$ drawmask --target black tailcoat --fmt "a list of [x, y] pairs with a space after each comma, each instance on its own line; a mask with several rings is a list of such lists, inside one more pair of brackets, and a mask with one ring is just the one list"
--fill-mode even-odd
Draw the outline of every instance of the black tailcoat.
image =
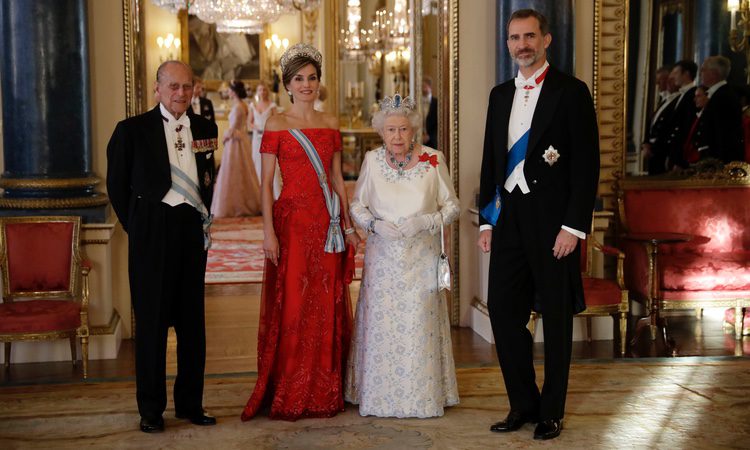
[[[136, 321], [136, 373], [138, 406], [141, 416], [153, 418], [161, 415], [166, 405], [165, 365], [167, 329], [174, 325], [178, 341], [178, 373], [174, 391], [175, 408], [186, 414], [198, 413], [202, 407], [203, 375], [205, 360], [204, 285], [207, 252], [203, 248], [203, 232], [201, 216], [194, 207], [184, 204], [173, 207], [161, 202], [172, 185], [167, 144], [161, 111], [158, 105], [149, 112], [123, 120], [117, 125], [108, 145], [107, 189], [114, 210], [128, 236], [130, 290]], [[210, 210], [215, 175], [214, 154], [217, 144], [217, 125], [188, 112], [201, 198], [206, 208]]]
[[[523, 172], [531, 192], [523, 196], [517, 186], [511, 194], [504, 189], [508, 144], [508, 127], [516, 88], [513, 79], [496, 87], [490, 93], [480, 183], [480, 207], [493, 200], [497, 185], [501, 188], [503, 203], [501, 214], [492, 233], [492, 252], [490, 260], [488, 307], [500, 363], [512, 410], [537, 415], [542, 419], [563, 418], [572, 339], [572, 316], [585, 308], [580, 268], [580, 243], [573, 253], [559, 260], [554, 258], [552, 248], [562, 225], [586, 233], [590, 230], [599, 174], [599, 144], [596, 115], [589, 90], [583, 82], [549, 67], [533, 116]], [[545, 384], [541, 394], [536, 386], [532, 355], [533, 339], [526, 327], [532, 308], [542, 312], [545, 343]], [[550, 165], [543, 157], [546, 150], [560, 154], [558, 160]], [[487, 221], [480, 217], [480, 225]]]

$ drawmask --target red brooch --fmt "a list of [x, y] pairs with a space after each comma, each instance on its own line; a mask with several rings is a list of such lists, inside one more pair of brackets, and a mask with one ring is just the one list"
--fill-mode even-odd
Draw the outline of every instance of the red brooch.
[[438, 160], [437, 155], [429, 155], [426, 151], [419, 156], [419, 161], [421, 162], [425, 162], [429, 161], [430, 164], [435, 168], [438, 164]]

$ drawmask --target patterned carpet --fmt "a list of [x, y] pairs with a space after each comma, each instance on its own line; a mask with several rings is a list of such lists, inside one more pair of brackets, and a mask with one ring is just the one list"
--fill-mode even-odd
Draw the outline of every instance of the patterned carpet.
[[359, 416], [355, 406], [347, 405], [346, 411], [331, 419], [310, 419], [294, 422], [270, 421], [264, 415], [242, 424], [238, 415], [254, 383], [255, 375], [227, 375], [210, 377], [206, 379], [205, 407], [220, 419], [217, 426], [201, 428], [174, 418], [171, 402], [165, 415], [167, 429], [163, 434], [149, 435], [137, 431], [138, 421], [133, 381], [26, 386], [0, 388], [0, 448], [95, 448], [350, 449], [426, 449], [536, 448], [541, 447], [603, 449], [620, 448], [747, 448], [750, 437], [750, 358], [681, 358], [579, 363], [572, 366], [564, 431], [559, 438], [549, 442], [539, 442], [532, 439], [534, 425], [526, 425], [516, 433], [494, 434], [488, 431], [489, 426], [507, 413], [507, 400], [499, 370], [495, 368], [466, 368], [457, 370], [461, 405], [447, 409], [445, 417], [430, 419], [385, 419]]
[[[261, 282], [263, 277], [263, 253], [262, 249], [263, 237], [263, 231], [262, 216], [254, 217], [224, 218], [215, 219], [211, 228], [212, 246], [208, 253], [208, 260], [206, 274], [206, 284], [229, 284]], [[364, 243], [361, 243], [355, 261], [357, 269], [355, 279], [359, 279], [363, 263]]]

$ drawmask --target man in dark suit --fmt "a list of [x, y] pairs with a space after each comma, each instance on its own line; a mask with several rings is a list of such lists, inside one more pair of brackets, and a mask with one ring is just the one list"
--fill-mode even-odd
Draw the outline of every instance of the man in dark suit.
[[[491, 426], [491, 432], [517, 431], [526, 422], [537, 422], [534, 439], [557, 438], [562, 428], [571, 352], [573, 315], [585, 309], [580, 268], [580, 243], [590, 229], [599, 175], [599, 148], [596, 115], [589, 90], [584, 83], [549, 66], [546, 60], [546, 49], [551, 43], [547, 19], [535, 10], [523, 9], [512, 14], [507, 26], [509, 53], [519, 67], [518, 77], [495, 87], [490, 92], [480, 184], [480, 205], [501, 205], [495, 226], [492, 218], [481, 216], [479, 246], [485, 252], [491, 251], [489, 275], [488, 308], [497, 350], [510, 404], [510, 411], [506, 419]], [[526, 327], [532, 309], [543, 313], [545, 376], [541, 394], [536, 384], [532, 353], [533, 337]]]
[[744, 161], [744, 140], [742, 124], [742, 110], [738, 96], [732, 87], [726, 83], [731, 69], [731, 63], [728, 58], [721, 56], [709, 56], [701, 66], [701, 74], [702, 84], [708, 88], [707, 94], [709, 99], [701, 115], [698, 127], [702, 132], [700, 138], [701, 144], [697, 149], [700, 154], [700, 159], [715, 158], [724, 162], [739, 161]]
[[164, 431], [162, 414], [167, 405], [165, 369], [168, 327], [174, 326], [177, 338], [177, 375], [174, 387], [175, 416], [199, 425], [213, 425], [217, 421], [204, 413], [202, 405], [205, 358], [204, 282], [210, 220], [209, 214], [215, 175], [213, 153], [217, 147], [217, 126], [203, 117], [187, 114], [193, 89], [193, 76], [190, 67], [178, 61], [168, 61], [159, 66], [155, 88], [161, 103], [149, 112], [119, 122], [108, 144], [107, 189], [113, 208], [128, 237], [130, 290], [136, 321], [136, 374], [138, 410], [141, 416], [140, 429], [145, 432]]
[[192, 112], [192, 114], [201, 116], [215, 123], [215, 116], [213, 104], [211, 100], [204, 97], [203, 83], [202, 79], [198, 77], [194, 77], [193, 83], [194, 85], [193, 95], [191, 101], [191, 107], [188, 112]]
[[661, 100], [651, 119], [649, 128], [645, 141], [641, 146], [644, 156], [648, 161], [648, 171], [649, 175], [657, 175], [665, 172], [668, 153], [668, 147], [666, 143], [670, 130], [674, 111], [679, 97], [678, 86], [674, 84], [673, 80], [668, 77], [665, 87], [665, 91], [659, 95]]
[[432, 78], [428, 76], [424, 76], [422, 84], [422, 92], [424, 104], [424, 107], [426, 111], [423, 136], [423, 144], [434, 149], [438, 150], [438, 114], [437, 99], [433, 96], [432, 89]]
[[670, 73], [670, 79], [672, 84], [678, 87], [678, 95], [674, 108], [668, 128], [664, 142], [667, 149], [668, 157], [666, 164], [668, 169], [678, 166], [685, 166], [683, 151], [686, 139], [696, 115], [696, 109], [694, 100], [696, 89], [695, 79], [697, 74], [697, 64], [689, 60], [682, 60], [675, 63]]

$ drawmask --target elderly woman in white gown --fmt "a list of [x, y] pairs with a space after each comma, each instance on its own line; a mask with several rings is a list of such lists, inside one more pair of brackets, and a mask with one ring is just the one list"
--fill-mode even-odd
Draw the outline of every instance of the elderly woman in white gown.
[[421, 118], [411, 98], [392, 97], [381, 101], [381, 110], [373, 116], [373, 126], [383, 138], [383, 146], [366, 153], [361, 169], [350, 209], [351, 217], [368, 233], [363, 276], [356, 313], [354, 335], [349, 359], [345, 391], [345, 400], [358, 405], [360, 414], [384, 417], [434, 417], [443, 415], [445, 406], [457, 405], [459, 401], [451, 343], [447, 304], [437, 285], [437, 267], [440, 250], [440, 226], [451, 223], [459, 214], [459, 206], [442, 153], [418, 143]]

